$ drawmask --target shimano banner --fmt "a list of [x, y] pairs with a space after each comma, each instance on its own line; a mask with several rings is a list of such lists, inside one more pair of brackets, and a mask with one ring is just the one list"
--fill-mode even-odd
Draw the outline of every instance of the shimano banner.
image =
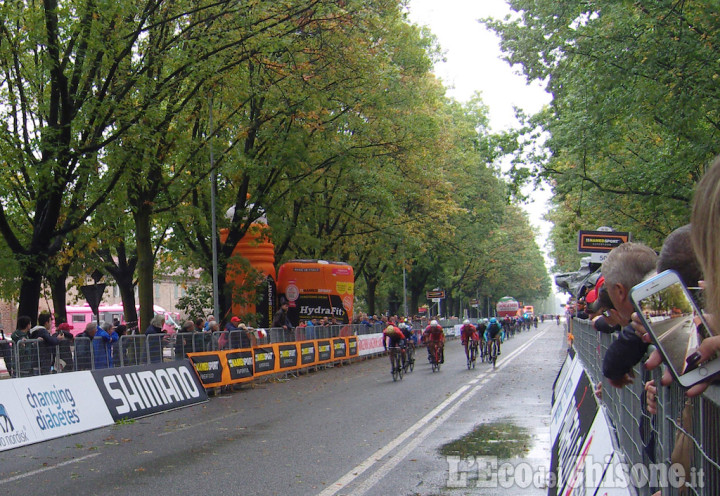
[[169, 410], [208, 401], [206, 392], [189, 360], [91, 371], [114, 420], [137, 418]]

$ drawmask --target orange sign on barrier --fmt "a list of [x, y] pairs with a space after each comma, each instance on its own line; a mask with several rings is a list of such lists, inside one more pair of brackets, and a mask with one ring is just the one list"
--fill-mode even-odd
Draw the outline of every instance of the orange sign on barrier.
[[277, 343], [249, 348], [209, 352], [187, 353], [192, 362], [205, 388], [211, 388], [251, 381], [256, 377], [348, 359], [359, 355], [358, 340], [356, 336], [343, 337], [287, 343]]

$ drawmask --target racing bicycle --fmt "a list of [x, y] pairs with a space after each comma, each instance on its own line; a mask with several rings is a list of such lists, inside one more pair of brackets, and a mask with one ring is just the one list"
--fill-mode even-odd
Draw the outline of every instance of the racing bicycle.
[[431, 347], [430, 352], [430, 361], [432, 368], [433, 373], [440, 370], [441, 361], [442, 353], [442, 344], [438, 342], [432, 341], [427, 346]]
[[414, 370], [415, 356], [415, 348], [414, 343], [409, 339], [406, 344], [406, 348], [403, 350], [405, 354], [405, 359], [404, 363], [403, 368], [405, 374], [412, 372]]
[[402, 380], [403, 376], [402, 349], [403, 348], [397, 347], [388, 347], [389, 352], [391, 364], [392, 369], [391, 370], [393, 381]]
[[474, 370], [478, 351], [478, 341], [473, 339], [468, 339], [466, 354], [467, 358], [467, 367], [469, 371], [472, 367]]

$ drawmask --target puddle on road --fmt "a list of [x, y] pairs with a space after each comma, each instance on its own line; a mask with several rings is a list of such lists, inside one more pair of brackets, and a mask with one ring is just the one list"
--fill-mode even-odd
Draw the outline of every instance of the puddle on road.
[[448, 443], [439, 448], [440, 453], [445, 456], [459, 456], [463, 458], [470, 456], [492, 456], [502, 459], [507, 459], [526, 455], [531, 447], [531, 437], [525, 428], [507, 422], [479, 424], [469, 433], [461, 438]]

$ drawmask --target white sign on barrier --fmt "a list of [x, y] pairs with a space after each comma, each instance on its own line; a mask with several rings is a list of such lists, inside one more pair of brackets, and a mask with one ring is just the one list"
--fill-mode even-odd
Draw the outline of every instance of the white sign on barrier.
[[384, 351], [383, 340], [383, 333], [376, 333], [372, 334], [358, 335], [358, 352], [359, 356], [381, 353]]
[[0, 382], [0, 451], [59, 437], [113, 424], [114, 422], [90, 372], [75, 372], [69, 373], [14, 379]]

